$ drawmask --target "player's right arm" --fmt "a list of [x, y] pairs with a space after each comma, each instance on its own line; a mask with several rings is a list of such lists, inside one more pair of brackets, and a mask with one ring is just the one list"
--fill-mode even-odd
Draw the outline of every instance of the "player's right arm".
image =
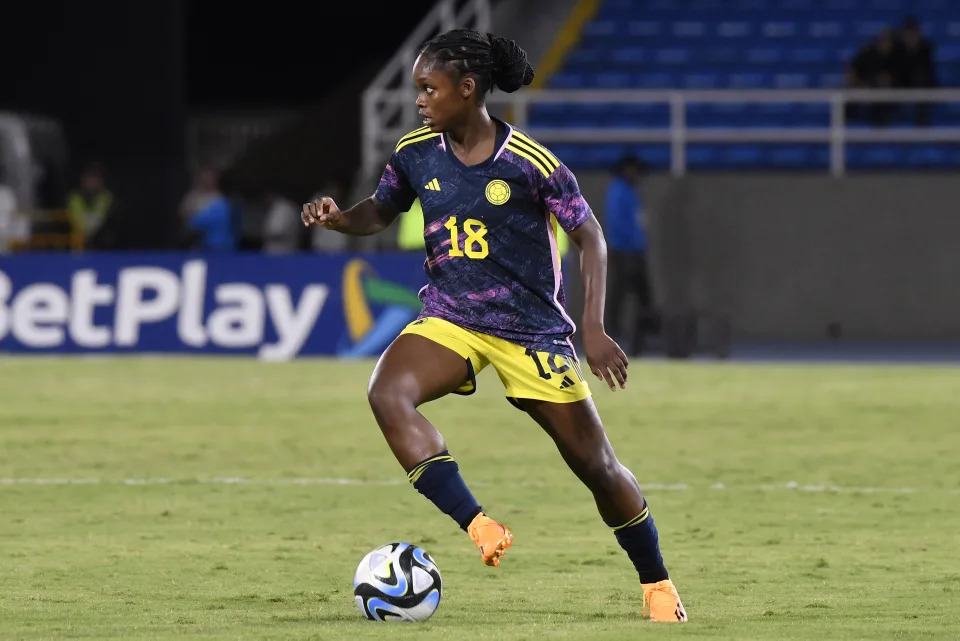
[[363, 236], [375, 234], [389, 226], [397, 216], [399, 212], [393, 210], [390, 206], [380, 202], [372, 195], [345, 211], [341, 211], [334, 201], [328, 197], [323, 197], [312, 202], [305, 203], [302, 208], [301, 219], [305, 226], [313, 224], [332, 230], [350, 235]]
[[313, 224], [351, 235], [371, 235], [379, 232], [389, 226], [401, 212], [408, 211], [417, 197], [417, 193], [410, 184], [405, 168], [405, 158], [402, 154], [402, 148], [406, 146], [403, 141], [411, 136], [416, 141], [422, 140], [423, 136], [413, 132], [401, 141], [384, 170], [375, 194], [345, 211], [340, 211], [335, 202], [327, 196], [303, 205], [301, 218], [305, 226]]

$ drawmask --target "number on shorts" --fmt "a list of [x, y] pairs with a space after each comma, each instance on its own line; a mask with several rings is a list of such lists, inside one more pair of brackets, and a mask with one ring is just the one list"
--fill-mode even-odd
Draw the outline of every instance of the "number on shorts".
[[570, 357], [556, 354], [546, 354], [546, 362], [551, 372], [546, 371], [540, 357], [540, 353], [528, 347], [524, 353], [533, 360], [539, 375], [542, 379], [549, 380], [552, 376], [550, 372], [560, 375], [564, 374], [570, 370], [573, 369], [580, 381], [584, 380], [581, 372], [577, 364], [576, 360]]

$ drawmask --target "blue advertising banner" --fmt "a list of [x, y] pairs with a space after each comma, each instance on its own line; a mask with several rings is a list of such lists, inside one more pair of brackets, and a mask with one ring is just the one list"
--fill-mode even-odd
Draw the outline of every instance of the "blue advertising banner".
[[89, 352], [250, 354], [266, 360], [285, 360], [305, 355], [369, 356], [379, 354], [421, 310], [417, 292], [425, 283], [422, 252], [385, 254], [203, 255], [182, 253], [52, 254], [0, 255], [0, 352], [84, 353]]

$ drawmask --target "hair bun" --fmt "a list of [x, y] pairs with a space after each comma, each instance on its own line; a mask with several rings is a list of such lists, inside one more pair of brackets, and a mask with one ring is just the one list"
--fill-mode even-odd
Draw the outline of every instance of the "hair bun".
[[510, 93], [530, 84], [534, 78], [534, 70], [527, 60], [527, 54], [515, 41], [488, 34], [491, 46], [493, 61], [493, 68], [492, 73], [494, 84], [503, 91]]

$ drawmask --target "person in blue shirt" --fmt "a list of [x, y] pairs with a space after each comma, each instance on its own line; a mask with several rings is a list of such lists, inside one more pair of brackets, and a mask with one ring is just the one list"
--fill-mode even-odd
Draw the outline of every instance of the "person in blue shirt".
[[[625, 155], [616, 165], [613, 178], [607, 188], [605, 200], [605, 234], [607, 239], [610, 274], [608, 305], [608, 316], [612, 336], [622, 341], [628, 331], [632, 336], [631, 346], [633, 355], [643, 352], [644, 336], [656, 330], [656, 317], [649, 278], [647, 257], [648, 241], [643, 212], [643, 203], [638, 184], [645, 168], [641, 160], [634, 155]], [[638, 312], [631, 322], [625, 324], [623, 317], [623, 302], [631, 294], [637, 297]]]
[[209, 184], [210, 196], [208, 202], [192, 215], [187, 222], [188, 228], [195, 234], [198, 248], [204, 251], [234, 251], [238, 249], [238, 242], [239, 236], [236, 215], [228, 198], [220, 189], [218, 177], [213, 173]]

